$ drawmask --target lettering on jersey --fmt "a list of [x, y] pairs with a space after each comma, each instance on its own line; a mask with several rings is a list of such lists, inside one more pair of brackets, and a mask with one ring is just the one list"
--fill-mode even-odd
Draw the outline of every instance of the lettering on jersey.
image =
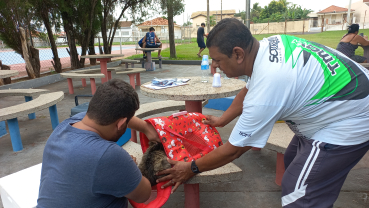
[[251, 134], [249, 134], [245, 132], [240, 131], [239, 134], [240, 135], [243, 137], [251, 137]]
[[293, 40], [294, 41], [291, 43], [295, 43], [297, 45], [310, 50], [311, 51], [317, 54], [323, 61], [327, 67], [330, 71], [332, 76], [335, 76], [336, 74], [335, 69], [339, 68], [341, 66], [337, 63], [336, 63], [333, 65], [332, 66], [330, 62], [331, 62], [335, 60], [332, 56], [322, 49], [320, 49], [311, 44], [307, 44], [307, 45], [303, 42], [301, 42], [297, 40]]
[[268, 37], [269, 45], [269, 51], [270, 55], [269, 58], [270, 62], [282, 63], [281, 51], [282, 50], [278, 47], [280, 42], [278, 38], [276, 37], [270, 37], [269, 39]]

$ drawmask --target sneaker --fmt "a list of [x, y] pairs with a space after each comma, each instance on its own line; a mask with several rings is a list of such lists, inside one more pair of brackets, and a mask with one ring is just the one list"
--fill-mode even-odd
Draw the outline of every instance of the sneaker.
[[161, 55], [157, 57], [160, 59], [163, 57]]
[[145, 55], [143, 55], [143, 58], [146, 59], [148, 57]]

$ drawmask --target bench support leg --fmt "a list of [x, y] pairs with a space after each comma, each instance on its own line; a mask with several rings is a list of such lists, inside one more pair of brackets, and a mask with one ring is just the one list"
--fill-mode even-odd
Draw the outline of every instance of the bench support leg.
[[142, 68], [144, 68], [145, 59], [143, 59], [141, 65], [142, 63]]
[[185, 200], [185, 208], [200, 208], [200, 204], [199, 189], [199, 184], [184, 184]]
[[161, 70], [162, 66], [162, 59], [159, 59], [159, 67]]
[[136, 130], [131, 129], [131, 139], [129, 139], [133, 142], [137, 143], [137, 137]]
[[59, 122], [58, 116], [57, 109], [56, 105], [52, 105], [54, 106], [49, 107], [49, 110], [51, 122], [53, 130], [58, 126]]
[[23, 147], [20, 134], [18, 121], [17, 118], [15, 118], [7, 120], [9, 131], [11, 139], [13, 150], [15, 152], [20, 151], [24, 148]]
[[131, 67], [134, 68], [134, 63], [131, 63]]
[[71, 78], [67, 78], [68, 86], [69, 90], [69, 94], [74, 94], [74, 92], [72, 80]]
[[130, 68], [128, 66], [128, 62], [125, 63], [126, 68]]
[[140, 73], [136, 73], [136, 83], [139, 87], [141, 84], [140, 77]]
[[134, 77], [135, 79], [135, 74], [128, 74], [130, 80], [130, 84], [135, 90], [135, 82]]
[[[36, 118], [35, 113], [30, 113], [32, 114], [28, 114], [29, 119], [31, 120]], [[32, 96], [25, 96], [25, 101], [28, 102], [33, 100]]]
[[87, 86], [86, 81], [86, 79], [84, 78], [81, 79], [82, 83], [82, 86], [85, 87]]
[[5, 121], [0, 121], [0, 137], [2, 137], [2, 136], [7, 134]]
[[284, 160], [284, 154], [280, 153], [277, 153], [277, 157], [276, 172], [276, 176], [275, 183], [280, 186], [281, 186], [283, 176], [285, 171]]
[[107, 71], [108, 75], [108, 80], [111, 80], [112, 78], [112, 72], [111, 71]]
[[90, 82], [91, 86], [92, 95], [94, 95], [96, 91], [96, 86], [95, 79], [94, 78], [90, 78]]

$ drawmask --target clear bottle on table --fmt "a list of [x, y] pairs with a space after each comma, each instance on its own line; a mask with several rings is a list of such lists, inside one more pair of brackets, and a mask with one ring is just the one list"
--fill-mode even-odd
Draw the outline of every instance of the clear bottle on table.
[[203, 55], [201, 66], [201, 71], [202, 75], [201, 82], [205, 83], [209, 82], [209, 78], [208, 73], [209, 66], [208, 55]]

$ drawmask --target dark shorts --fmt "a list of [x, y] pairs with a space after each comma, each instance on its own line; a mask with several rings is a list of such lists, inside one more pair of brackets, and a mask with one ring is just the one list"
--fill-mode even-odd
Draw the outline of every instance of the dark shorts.
[[366, 60], [368, 59], [362, 56], [355, 55], [349, 58], [353, 59], [352, 60], [358, 63], [364, 63], [365, 59]]
[[282, 181], [282, 206], [285, 208], [303, 208], [307, 207], [322, 208], [331, 208], [338, 197], [342, 186], [350, 170], [356, 165], [369, 149], [369, 141], [357, 145], [345, 146], [335, 145], [294, 136], [286, 151], [284, 156], [285, 170]]
[[146, 48], [159, 48], [160, 47], [160, 43], [159, 45], [157, 44], [153, 46], [146, 45]]
[[198, 46], [200, 49], [205, 48], [206, 48], [206, 46], [204, 42], [205, 41], [199, 41], [198, 39], [197, 44], [198, 42]]
[[140, 47], [142, 48], [143, 47], [143, 43], [139, 44]]

